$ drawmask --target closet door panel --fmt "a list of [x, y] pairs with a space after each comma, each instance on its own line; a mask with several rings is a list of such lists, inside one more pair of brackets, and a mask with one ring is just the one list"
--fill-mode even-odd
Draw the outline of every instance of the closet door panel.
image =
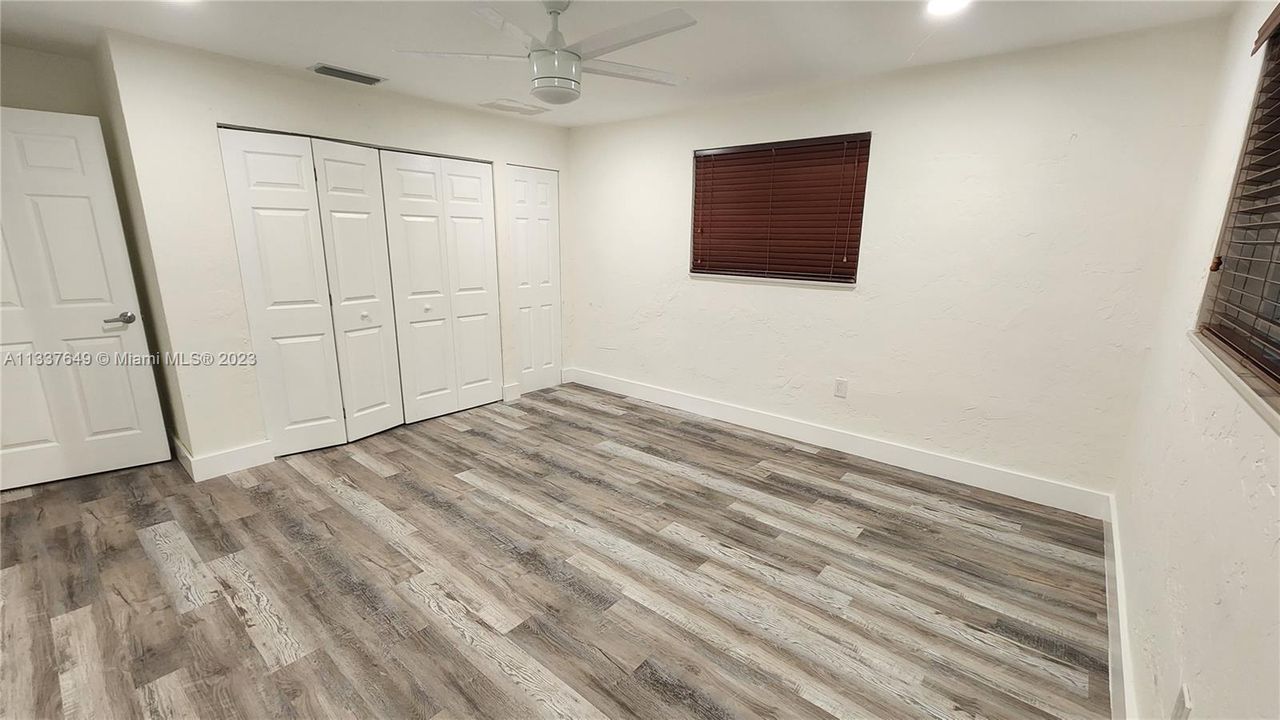
[[394, 291], [396, 326], [398, 334], [403, 405], [406, 422], [414, 422], [459, 410], [458, 399], [446, 225], [443, 198], [441, 159], [434, 157], [386, 151], [381, 151], [387, 234]]
[[449, 275], [458, 384], [459, 408], [467, 408], [502, 399], [501, 335], [499, 326], [496, 248], [491, 165], [445, 158], [441, 163], [444, 179], [444, 209], [446, 220], [446, 253], [450, 261]]
[[219, 131], [230, 203], [254, 345], [260, 355], [258, 367], [259, 388], [275, 455], [283, 455], [347, 442], [317, 195], [310, 139], [227, 129]]
[[435, 299], [446, 303], [446, 268], [444, 236], [441, 217], [404, 215], [400, 219], [403, 224], [407, 256], [408, 291], [412, 298], [427, 301]]
[[413, 362], [412, 391], [405, 394], [406, 409], [411, 401], [419, 407], [417, 420], [457, 410], [456, 388], [453, 357], [453, 338], [447, 280], [448, 259], [445, 250], [443, 217], [423, 215], [402, 216], [407, 258], [405, 273], [410, 279], [404, 302], [407, 317], [404, 323], [413, 337], [409, 347], [401, 346], [402, 354]]
[[393, 298], [381, 174], [377, 149], [319, 140], [312, 140], [332, 309], [348, 436], [351, 441], [404, 423]]
[[[489, 340], [493, 333], [495, 319], [487, 313], [463, 315], [456, 318], [455, 327], [455, 343], [460, 381], [460, 390], [482, 389], [487, 387], [491, 390], [494, 383], [492, 371], [492, 354]], [[500, 388], [496, 397], [490, 392], [484, 393], [483, 397], [477, 397], [472, 400], [478, 404], [500, 399]]]
[[452, 334], [447, 318], [439, 318], [411, 322], [409, 349], [414, 362], [415, 381], [412, 395], [429, 412], [440, 410], [436, 414], [456, 410], [453, 367]]

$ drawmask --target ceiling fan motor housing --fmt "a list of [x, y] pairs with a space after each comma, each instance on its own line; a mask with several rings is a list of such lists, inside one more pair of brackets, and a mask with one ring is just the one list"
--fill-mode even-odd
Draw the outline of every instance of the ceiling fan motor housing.
[[580, 94], [581, 58], [575, 53], [562, 49], [541, 49], [530, 52], [530, 58], [532, 73], [532, 94], [538, 99], [551, 104], [566, 104], [578, 99]]

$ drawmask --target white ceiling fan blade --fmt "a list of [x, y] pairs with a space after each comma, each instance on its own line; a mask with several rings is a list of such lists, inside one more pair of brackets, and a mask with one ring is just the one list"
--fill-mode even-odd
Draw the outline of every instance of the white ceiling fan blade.
[[582, 72], [612, 77], [639, 81], [670, 86], [680, 85], [686, 78], [668, 72], [637, 66], [612, 62], [596, 59], [582, 61]]
[[410, 50], [397, 50], [395, 52], [437, 58], [451, 58], [475, 60], [528, 62], [527, 56], [496, 54], [472, 53], [426, 51]]
[[598, 33], [571, 45], [566, 49], [577, 54], [584, 60], [595, 58], [635, 44], [692, 26], [698, 21], [681, 9], [673, 9], [649, 18], [620, 26]]
[[487, 23], [495, 29], [523, 44], [528, 50], [537, 50], [545, 47], [543, 42], [525, 30], [514, 24], [494, 8], [488, 7], [479, 7], [474, 9], [475, 14], [482, 18]]

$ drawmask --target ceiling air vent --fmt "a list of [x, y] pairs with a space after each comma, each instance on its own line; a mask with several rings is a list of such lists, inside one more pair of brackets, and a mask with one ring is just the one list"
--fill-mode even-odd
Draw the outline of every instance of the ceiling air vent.
[[502, 112], [506, 112], [529, 116], [543, 113], [548, 111], [548, 108], [532, 105], [508, 98], [501, 98], [489, 102], [479, 103], [479, 107]]
[[370, 86], [383, 82], [385, 78], [370, 75], [322, 63], [313, 66], [309, 69], [318, 74]]

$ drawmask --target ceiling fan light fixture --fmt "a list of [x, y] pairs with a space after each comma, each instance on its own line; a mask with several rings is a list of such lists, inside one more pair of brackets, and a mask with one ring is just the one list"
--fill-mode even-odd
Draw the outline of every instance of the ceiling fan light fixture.
[[579, 98], [581, 90], [581, 58], [576, 53], [561, 49], [543, 49], [531, 51], [530, 56], [532, 72], [532, 94], [538, 99], [549, 104], [561, 105], [572, 102]]
[[531, 92], [534, 97], [549, 104], [558, 105], [568, 104], [578, 99], [580, 95], [580, 85], [576, 82], [553, 78], [534, 80]]

